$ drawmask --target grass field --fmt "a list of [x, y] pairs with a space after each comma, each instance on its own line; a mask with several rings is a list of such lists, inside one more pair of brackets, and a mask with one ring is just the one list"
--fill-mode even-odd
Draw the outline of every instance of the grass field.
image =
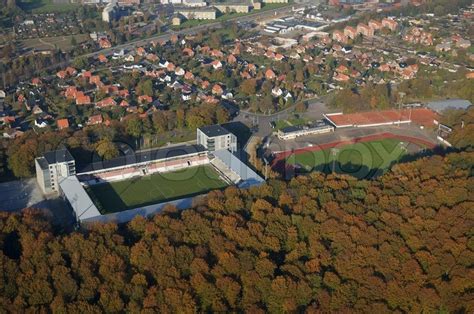
[[333, 171], [337, 173], [353, 175], [358, 178], [368, 178], [382, 174], [387, 170], [404, 155], [406, 154], [405, 143], [395, 139], [386, 139], [382, 140], [352, 144], [339, 147], [337, 149], [323, 150], [290, 155], [286, 161], [287, 164], [295, 166], [298, 171], [303, 172], [319, 171], [329, 173]]
[[59, 13], [72, 11], [77, 9], [80, 5], [76, 3], [55, 3], [51, 0], [23, 0], [18, 2], [19, 7], [23, 10], [29, 12], [38, 14], [43, 13]]
[[53, 49], [60, 49], [64, 51], [68, 51], [72, 49], [71, 42], [73, 36], [78, 44], [88, 40], [89, 36], [86, 34], [77, 34], [75, 35], [53, 37], [36, 38], [21, 40], [20, 44], [22, 48], [31, 49], [38, 49], [42, 50]]
[[111, 213], [153, 204], [169, 200], [179, 199], [188, 196], [196, 195], [227, 186], [226, 182], [219, 178], [218, 172], [210, 165], [205, 165], [185, 169], [174, 172], [159, 173], [127, 180], [90, 186], [87, 190], [89, 194], [96, 204], [102, 214]]

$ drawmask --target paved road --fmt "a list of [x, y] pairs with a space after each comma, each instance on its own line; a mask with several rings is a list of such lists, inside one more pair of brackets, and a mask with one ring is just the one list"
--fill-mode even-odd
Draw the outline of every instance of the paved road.
[[[294, 112], [295, 104], [281, 111], [271, 114], [255, 113], [243, 110], [241, 110], [238, 116], [234, 118], [234, 121], [243, 123], [250, 127], [256, 127], [253, 135], [264, 138], [272, 134], [275, 130], [271, 127], [270, 122], [288, 119]], [[315, 120], [322, 119], [324, 113], [332, 112], [325, 104], [323, 98], [315, 98], [306, 101], [307, 105], [307, 109], [306, 112], [299, 114], [302, 116], [311, 120]]]
[[[165, 40], [169, 40], [172, 35], [188, 35], [197, 33], [204, 30], [216, 29], [222, 27], [222, 22], [215, 22], [213, 23], [205, 24], [177, 31], [170, 31], [164, 34], [158, 35], [144, 39], [135, 40], [124, 44], [115, 46], [111, 48], [103, 49], [83, 56], [88, 57], [97, 57], [99, 54], [110, 55], [115, 51], [123, 49], [130, 49], [136, 46], [142, 46], [154, 41]], [[225, 22], [239, 21], [244, 22], [261, 20], [269, 18], [276, 15], [288, 14], [295, 8], [303, 7], [303, 4], [295, 4], [293, 5], [255, 13], [249, 15], [232, 18]]]

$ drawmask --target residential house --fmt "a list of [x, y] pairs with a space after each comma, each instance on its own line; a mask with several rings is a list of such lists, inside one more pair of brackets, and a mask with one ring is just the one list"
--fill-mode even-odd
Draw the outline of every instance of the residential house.
[[272, 69], [267, 69], [265, 73], [265, 77], [270, 80], [275, 79], [276, 77], [276, 75]]
[[223, 88], [218, 84], [215, 84], [212, 88], [212, 92], [214, 95], [218, 95], [219, 96], [223, 94], [224, 92]]
[[42, 83], [41, 79], [36, 77], [32, 79], [31, 82], [32, 85], [37, 87], [41, 85]]
[[357, 34], [357, 30], [353, 27], [349, 26], [346, 26], [344, 29], [344, 35], [351, 39], [352, 39], [356, 38]]
[[274, 60], [279, 61], [281, 61], [285, 59], [285, 56], [279, 53], [276, 53], [274, 57]]
[[98, 114], [99, 115], [94, 115], [89, 117], [87, 123], [89, 125], [95, 125], [102, 124], [103, 122], [103, 120], [102, 115]]
[[360, 22], [357, 26], [357, 33], [360, 34], [361, 34], [366, 37], [370, 37], [374, 36], [374, 29], [365, 24], [361, 23]]
[[98, 41], [98, 43], [100, 47], [100, 48], [104, 49], [111, 48], [112, 46], [112, 45], [108, 39], [106, 38], [100, 38]]
[[69, 120], [66, 118], [62, 118], [64, 119], [58, 119], [56, 122], [57, 126], [59, 130], [65, 129], [69, 127]]
[[76, 97], [76, 105], [87, 105], [91, 104], [91, 101], [90, 96], [85, 95], [81, 95]]
[[168, 71], [172, 72], [174, 71], [176, 67], [173, 63], [169, 62], [168, 63], [166, 67], [166, 68]]
[[348, 81], [351, 78], [347, 75], [342, 73], [336, 73], [338, 74], [333, 77], [333, 78], [335, 81], [344, 82]]
[[237, 58], [232, 54], [230, 54], [227, 59], [227, 63], [231, 64], [235, 64], [237, 62]]
[[182, 52], [184, 53], [182, 54], [188, 57], [193, 57], [195, 53], [194, 52], [191, 48], [184, 48]]
[[148, 104], [152, 102], [153, 100], [151, 96], [146, 95], [142, 95], [138, 97], [138, 102], [141, 104]]
[[219, 60], [214, 60], [211, 64], [214, 69], [216, 70], [221, 69], [223, 65], [222, 64]]
[[182, 76], [186, 73], [185, 70], [180, 67], [177, 67], [175, 70], [175, 74], [178, 76]]
[[384, 18], [382, 21], [383, 28], [384, 27], [385, 27], [391, 30], [391, 31], [395, 31], [397, 29], [398, 25], [398, 23], [392, 19], [388, 18]]
[[146, 55], [146, 50], [142, 47], [138, 47], [137, 50], [137, 55], [142, 57]]
[[108, 97], [96, 103], [96, 107], [98, 108], [102, 108], [116, 106], [117, 104], [115, 100], [111, 97]]
[[108, 60], [106, 56], [102, 54], [101, 54], [97, 57], [98, 59], [98, 61], [102, 63], [106, 63]]
[[194, 80], [194, 74], [191, 72], [187, 71], [184, 75], [184, 79], [185, 79], [189, 81]]
[[382, 22], [375, 20], [370, 20], [368, 24], [368, 26], [374, 30], [374, 31], [379, 30], [383, 28], [383, 26]]
[[345, 34], [344, 36], [344, 32], [340, 30], [337, 30], [333, 32], [332, 37], [333, 40], [343, 43], [347, 43], [348, 39], [348, 38]]

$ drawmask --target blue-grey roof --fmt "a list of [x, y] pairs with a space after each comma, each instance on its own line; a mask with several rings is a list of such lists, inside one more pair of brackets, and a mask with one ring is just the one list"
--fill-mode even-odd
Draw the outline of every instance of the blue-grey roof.
[[97, 208], [79, 181], [76, 176], [70, 176], [66, 178], [60, 178], [59, 184], [62, 192], [65, 196], [70, 204], [75, 213], [78, 220], [82, 221], [82, 220], [94, 217], [101, 215]]
[[258, 185], [263, 183], [266, 181], [256, 173], [245, 164], [228, 150], [219, 150], [212, 153], [219, 159], [228, 167], [234, 172], [239, 175], [242, 180], [238, 185], [241, 188], [247, 188], [254, 185]]
[[446, 99], [448, 100], [433, 101], [428, 103], [427, 106], [430, 109], [437, 112], [441, 112], [447, 109], [461, 109], [465, 110], [466, 109], [472, 105], [470, 101], [469, 100], [459, 99]]

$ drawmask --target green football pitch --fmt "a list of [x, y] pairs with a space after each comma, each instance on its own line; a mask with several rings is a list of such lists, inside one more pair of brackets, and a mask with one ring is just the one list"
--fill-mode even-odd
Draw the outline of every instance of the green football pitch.
[[386, 139], [382, 140], [358, 143], [341, 146], [331, 149], [300, 153], [291, 155], [287, 158], [286, 163], [295, 167], [299, 172], [306, 173], [304, 172], [318, 171], [328, 173], [333, 172], [341, 174], [348, 174], [358, 178], [368, 178], [382, 174], [387, 170], [402, 157], [406, 154], [406, 148], [407, 143], [394, 139]]
[[221, 179], [218, 172], [210, 165], [203, 165], [172, 172], [158, 173], [146, 176], [138, 177], [127, 180], [93, 185], [87, 188], [89, 194], [96, 204], [102, 214], [111, 213], [153, 204], [165, 201], [179, 199], [184, 197], [196, 195], [227, 186], [227, 183]]

